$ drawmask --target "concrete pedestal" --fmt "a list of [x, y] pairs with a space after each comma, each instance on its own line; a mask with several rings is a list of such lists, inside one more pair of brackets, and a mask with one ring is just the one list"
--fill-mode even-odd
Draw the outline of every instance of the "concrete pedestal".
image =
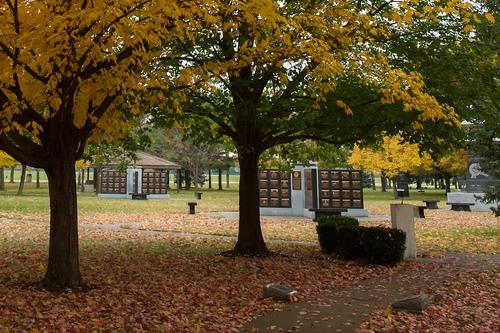
[[407, 204], [391, 204], [391, 219], [392, 227], [404, 231], [406, 234], [406, 247], [404, 255], [404, 259], [411, 258], [416, 258], [416, 243], [414, 225], [414, 214], [415, 206]]

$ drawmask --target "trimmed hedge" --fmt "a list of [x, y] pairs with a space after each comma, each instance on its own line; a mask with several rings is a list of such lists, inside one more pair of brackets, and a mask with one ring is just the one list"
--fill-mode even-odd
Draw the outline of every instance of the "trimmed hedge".
[[355, 227], [359, 226], [359, 222], [355, 218], [343, 216], [334, 216], [322, 218], [318, 221], [318, 225], [316, 227], [318, 238], [322, 251], [328, 254], [336, 251], [337, 245], [336, 246], [337, 241], [336, 232], [338, 227], [344, 226], [348, 226]]
[[360, 227], [346, 226], [339, 226], [336, 231], [336, 253], [342, 258], [348, 260], [359, 258], [364, 256], [364, 251], [361, 240], [362, 240], [362, 232], [364, 228]]
[[372, 227], [368, 228], [363, 228], [361, 239], [366, 258], [371, 263], [383, 265], [393, 265], [399, 262], [403, 259], [405, 248], [406, 235], [403, 231], [396, 229], [381, 227]]

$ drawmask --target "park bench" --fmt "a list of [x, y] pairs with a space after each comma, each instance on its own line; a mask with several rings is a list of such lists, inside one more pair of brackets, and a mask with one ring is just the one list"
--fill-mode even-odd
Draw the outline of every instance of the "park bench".
[[189, 214], [195, 214], [195, 206], [198, 204], [195, 202], [189, 202], [187, 203], [189, 207]]
[[461, 203], [451, 202], [447, 202], [447, 205], [451, 205], [451, 210], [456, 211], [471, 211], [471, 206], [476, 205], [473, 203]]
[[313, 221], [317, 222], [317, 221], [323, 217], [336, 216], [341, 216], [342, 211], [343, 212], [347, 212], [347, 209], [343, 208], [311, 208], [308, 210], [314, 212], [314, 216]]
[[147, 194], [145, 193], [130, 193], [131, 197], [132, 195], [132, 200], [147, 200]]
[[431, 199], [427, 200], [421, 200], [426, 204], [426, 208], [429, 209], [438, 209], [438, 207], [437, 203], [441, 201], [438, 200]]
[[424, 210], [428, 207], [424, 206], [414, 206], [414, 212], [415, 212], [414, 216], [420, 218], [425, 218], [425, 215]]

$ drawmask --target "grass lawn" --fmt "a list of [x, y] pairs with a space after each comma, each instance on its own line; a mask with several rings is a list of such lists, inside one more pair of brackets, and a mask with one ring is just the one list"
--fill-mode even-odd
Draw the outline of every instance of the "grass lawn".
[[[7, 192], [0, 192], [0, 332], [233, 332], [254, 316], [280, 307], [284, 304], [260, 297], [262, 285], [271, 282], [279, 282], [299, 290], [302, 299], [337, 285], [348, 285], [364, 279], [404, 269], [415, 264], [405, 263], [395, 268], [387, 268], [340, 261], [321, 253], [316, 243], [315, 224], [307, 219], [288, 219], [262, 218], [262, 227], [266, 239], [305, 241], [302, 245], [268, 242], [271, 249], [282, 254], [262, 259], [223, 257], [217, 254], [234, 246], [234, 239], [211, 238], [210, 235], [237, 235], [237, 220], [218, 218], [207, 214], [187, 215], [187, 202], [194, 200], [194, 191], [173, 191], [171, 200], [155, 201], [103, 200], [90, 193], [82, 193], [78, 195], [80, 227], [81, 268], [85, 280], [97, 286], [86, 293], [50, 293], [36, 288], [44, 272], [48, 245], [48, 205], [47, 188], [35, 189], [33, 184], [27, 184], [24, 197], [15, 197], [16, 185], [8, 184]], [[427, 190], [425, 193], [413, 193], [408, 203], [421, 204], [421, 200], [432, 198], [440, 200], [440, 209], [426, 212], [427, 219], [416, 219], [418, 250], [427, 252], [454, 251], [499, 253], [500, 223], [491, 213], [453, 212], [444, 207], [446, 200], [443, 191]], [[198, 201], [197, 212], [238, 211], [238, 189], [210, 190], [205, 189], [202, 200]], [[389, 215], [389, 203], [396, 203], [391, 192], [383, 193], [365, 190], [365, 206], [371, 214]], [[372, 226], [388, 222], [367, 222]], [[199, 235], [182, 236], [179, 232]]]

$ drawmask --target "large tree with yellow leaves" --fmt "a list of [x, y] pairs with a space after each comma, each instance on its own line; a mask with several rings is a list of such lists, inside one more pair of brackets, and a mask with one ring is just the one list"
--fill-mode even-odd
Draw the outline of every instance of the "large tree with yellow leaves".
[[[48, 288], [72, 287], [82, 283], [79, 267], [75, 173], [75, 163], [83, 153], [89, 139], [103, 133], [108, 137], [118, 137], [129, 128], [129, 120], [139, 112], [137, 96], [146, 90], [160, 86], [153, 71], [148, 67], [149, 61], [155, 54], [152, 48], [176, 38], [182, 30], [180, 20], [190, 12], [189, 1], [135, 0], [91, 0], [71, 1], [51, 0], [41, 1], [19, 0], [0, 0], [0, 148], [23, 164], [45, 169], [48, 177], [50, 196], [50, 236], [49, 257], [44, 282]], [[167, 79], [163, 75], [161, 85]]]
[[[394, 134], [400, 131], [411, 140], [432, 139], [432, 135], [422, 136], [426, 129], [437, 123], [445, 127], [457, 124], [453, 110], [439, 103], [425, 91], [425, 84], [418, 73], [405, 71], [390, 64], [391, 52], [382, 46], [390, 40], [406, 34], [418, 33], [419, 22], [437, 21], [469, 15], [471, 4], [456, 0], [445, 1], [417, 0], [387, 1], [376, 0], [282, 1], [277, 0], [241, 1], [213, 0], [199, 6], [205, 10], [204, 16], [199, 18], [200, 26], [193, 34], [196, 44], [184, 43], [177, 50], [177, 56], [165, 58], [167, 64], [176, 63], [180, 70], [177, 84], [192, 86], [183, 99], [186, 114], [207, 123], [206, 128], [215, 128], [215, 134], [231, 138], [237, 150], [241, 169], [240, 186], [240, 215], [238, 239], [233, 252], [237, 254], [259, 255], [268, 253], [260, 226], [257, 173], [259, 156], [269, 148], [296, 140], [318, 140], [334, 144], [350, 143], [362, 140], [376, 139], [383, 130]], [[464, 23], [464, 34], [470, 25]]]

